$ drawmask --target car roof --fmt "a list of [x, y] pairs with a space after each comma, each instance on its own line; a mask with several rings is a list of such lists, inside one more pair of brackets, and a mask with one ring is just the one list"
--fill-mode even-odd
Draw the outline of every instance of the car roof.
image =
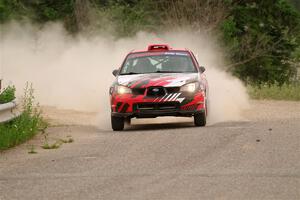
[[185, 48], [186, 49], [176, 49], [172, 48], [167, 44], [151, 44], [149, 45], [148, 45], [147, 49], [141, 50], [133, 50], [129, 53], [136, 53], [153, 52], [157, 52], [174, 51], [182, 51], [189, 52], [191, 51]]

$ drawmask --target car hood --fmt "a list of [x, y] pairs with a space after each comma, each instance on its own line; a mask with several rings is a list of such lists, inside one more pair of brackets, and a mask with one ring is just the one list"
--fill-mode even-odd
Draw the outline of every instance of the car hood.
[[194, 82], [198, 80], [198, 73], [161, 73], [163, 74], [155, 73], [150, 73], [152, 74], [148, 74], [126, 75], [121, 75], [117, 77], [117, 83], [131, 88], [144, 88], [152, 86], [177, 87], [179, 87], [186, 84], [190, 82]]

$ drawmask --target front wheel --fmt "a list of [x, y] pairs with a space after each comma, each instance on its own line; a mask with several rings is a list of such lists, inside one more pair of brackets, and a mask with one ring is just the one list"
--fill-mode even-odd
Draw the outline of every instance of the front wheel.
[[116, 131], [120, 131], [124, 129], [124, 125], [125, 119], [122, 117], [111, 116], [111, 125], [113, 130]]
[[205, 126], [206, 124], [206, 116], [205, 112], [200, 112], [202, 113], [196, 113], [194, 116], [194, 122], [195, 126]]

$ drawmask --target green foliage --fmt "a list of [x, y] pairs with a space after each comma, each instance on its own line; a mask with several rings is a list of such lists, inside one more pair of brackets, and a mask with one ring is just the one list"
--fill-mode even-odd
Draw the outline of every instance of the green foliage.
[[70, 143], [74, 142], [74, 140], [71, 136], [67, 136], [67, 138], [65, 139], [61, 139], [59, 140], [63, 143]]
[[55, 0], [37, 0], [33, 1], [23, 1], [26, 2], [26, 6], [31, 8], [35, 14], [36, 20], [43, 22], [50, 21], [52, 21], [66, 18], [70, 15], [72, 15], [74, 6], [74, 1], [72, 0], [57, 1]]
[[300, 62], [300, 46], [297, 47], [297, 48], [293, 53], [294, 62], [299, 64]]
[[11, 121], [0, 125], [0, 150], [4, 150], [22, 143], [31, 138], [39, 131], [46, 128], [47, 124], [43, 120], [38, 106], [34, 104], [34, 100], [33, 91], [32, 87], [26, 86], [24, 98], [22, 106], [23, 110], [22, 114], [18, 117]]
[[295, 7], [297, 9], [300, 11], [300, 1], [298, 0], [289, 0], [289, 2], [291, 2]]
[[65, 139], [56, 139], [52, 138], [52, 140], [54, 139], [55, 141], [51, 143], [49, 141], [48, 135], [45, 135], [45, 139], [44, 143], [41, 147], [44, 149], [57, 149], [61, 147], [61, 145], [65, 144], [66, 143], [70, 143], [74, 142], [74, 140], [71, 136], [67, 136], [67, 138]]
[[61, 143], [63, 142], [59, 141], [54, 142], [56, 143], [50, 144], [47, 142], [44, 144], [43, 144], [42, 148], [45, 149], [56, 149], [61, 148], [59, 147], [63, 144]]
[[101, 1], [96, 4], [102, 15], [107, 17], [111, 23], [108, 26], [112, 25], [117, 37], [124, 37], [131, 36], [142, 30], [147, 31], [153, 31], [157, 26], [159, 18], [154, 13], [156, 12], [153, 10], [154, 2], [147, 0], [141, 0], [139, 1], [135, 0], [129, 1], [121, 0], [116, 1], [107, 1], [105, 2]]
[[229, 59], [234, 63], [231, 67], [232, 72], [246, 82], [259, 83], [277, 83], [282, 84], [291, 80], [289, 78], [294, 76], [296, 71], [295, 66], [289, 62], [294, 59], [294, 53], [299, 46], [300, 20], [300, 15], [291, 5], [284, 0], [275, 0], [257, 1], [253, 0], [251, 1], [245, 1], [233, 4], [229, 16], [222, 24], [221, 29], [223, 32], [223, 40], [227, 49]]
[[0, 104], [2, 104], [10, 102], [14, 100], [15, 98], [15, 92], [16, 90], [14, 86], [8, 86], [8, 87], [4, 89], [4, 90], [0, 95]]
[[269, 84], [255, 85], [248, 85], [248, 92], [250, 96], [251, 97], [255, 99], [264, 99], [281, 100], [285, 100], [300, 101], [300, 82], [295, 82], [295, 83], [279, 85], [280, 84], [267, 85]]
[[[238, 51], [236, 50], [239, 48], [239, 44], [238, 37], [235, 36], [238, 35], [239, 31], [233, 17], [231, 16], [222, 23], [221, 28], [223, 32], [223, 39], [225, 44], [226, 42], [227, 48]], [[235, 53], [237, 53], [236, 51]], [[232, 53], [233, 55], [233, 52]]]
[[74, 16], [74, 0], [34, 0], [30, 1], [26, 0], [0, 0], [0, 23], [2, 23], [13, 19], [17, 20], [21, 20], [27, 18], [35, 22], [45, 23], [44, 22], [60, 20], [65, 21], [67, 28], [72, 28], [68, 27], [72, 22], [74, 25], [74, 20], [70, 19]]
[[[81, 0], [82, 3], [78, 5], [88, 4], [90, 9], [89, 12], [82, 11], [84, 15], [88, 16], [90, 11], [95, 11], [97, 17], [92, 20], [96, 23], [101, 22], [100, 27], [104, 29], [113, 24], [118, 37], [128, 36], [132, 35], [141, 30], [153, 30], [159, 19], [153, 7], [155, 3], [153, 1], [145, 0], [119, 0], [115, 1], [111, 0]], [[78, 13], [76, 13], [76, 3], [80, 2], [77, 0], [36, 0], [32, 1], [24, 0], [0, 0], [0, 11], [2, 15], [0, 15], [0, 21], [2, 23], [11, 19], [17, 19], [28, 18], [36, 22], [42, 23], [50, 21], [55, 21], [59, 20], [63, 21], [66, 27], [70, 31], [78, 31]], [[109, 24], [103, 24], [104, 21], [114, 22]], [[87, 22], [85, 26], [89, 26]], [[102, 19], [104, 17], [107, 19]]]
[[0, 22], [2, 23], [10, 19], [19, 19], [23, 16], [27, 15], [28, 14], [28, 10], [24, 8], [24, 7], [23, 3], [18, 0], [0, 0]]

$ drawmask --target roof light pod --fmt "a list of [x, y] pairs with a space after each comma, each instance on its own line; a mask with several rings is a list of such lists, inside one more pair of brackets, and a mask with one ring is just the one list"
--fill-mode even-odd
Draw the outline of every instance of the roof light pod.
[[172, 49], [168, 46], [170, 45], [164, 44], [152, 44], [148, 46], [148, 51], [169, 51], [167, 50]]

